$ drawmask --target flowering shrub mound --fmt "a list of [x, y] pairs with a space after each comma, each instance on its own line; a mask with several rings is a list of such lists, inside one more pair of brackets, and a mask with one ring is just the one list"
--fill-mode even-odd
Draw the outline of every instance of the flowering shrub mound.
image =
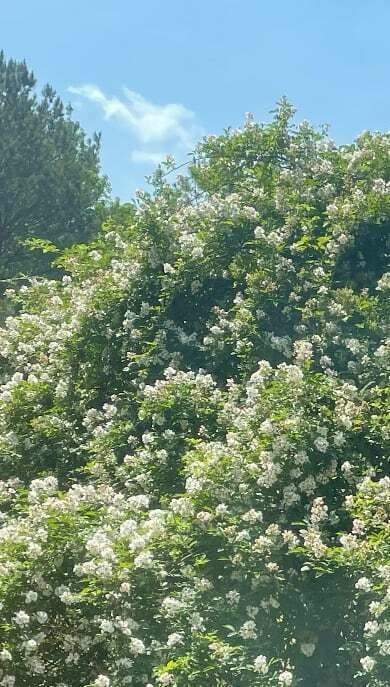
[[283, 101], [269, 126], [248, 121], [242, 129], [207, 138], [199, 146], [189, 175], [169, 184], [163, 168], [155, 173], [153, 194], [139, 193], [135, 212], [127, 227], [111, 221], [96, 242], [67, 251], [60, 260], [67, 275], [61, 281], [38, 280], [10, 295], [19, 309], [1, 331], [0, 481], [0, 686], [5, 687], [205, 687], [328, 687], [389, 685], [390, 670], [390, 605], [389, 332], [390, 135], [363, 133], [352, 145], [337, 147], [324, 132], [293, 123], [291, 107]]

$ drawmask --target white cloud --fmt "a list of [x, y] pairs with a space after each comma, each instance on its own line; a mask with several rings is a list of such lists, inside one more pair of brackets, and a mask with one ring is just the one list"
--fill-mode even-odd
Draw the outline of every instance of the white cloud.
[[[164, 105], [155, 104], [147, 100], [140, 94], [123, 87], [122, 98], [107, 96], [97, 85], [85, 84], [78, 86], [70, 86], [69, 91], [74, 94], [83, 97], [101, 107], [106, 119], [117, 120], [130, 129], [136, 142], [146, 145], [146, 149], [133, 149], [131, 156], [134, 162], [159, 163], [168, 153], [181, 154], [190, 152], [203, 133], [194, 113], [183, 105], [179, 103], [171, 103]], [[167, 148], [165, 152], [155, 152], [147, 147], [157, 143]]]

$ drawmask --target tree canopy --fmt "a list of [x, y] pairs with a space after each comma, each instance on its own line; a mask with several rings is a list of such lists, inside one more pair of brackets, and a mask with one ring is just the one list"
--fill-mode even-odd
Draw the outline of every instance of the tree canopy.
[[50, 86], [44, 88], [40, 98], [36, 93], [36, 79], [25, 63], [6, 59], [4, 53], [0, 51], [0, 277], [5, 278], [20, 273], [32, 274], [47, 269], [48, 261], [39, 253], [32, 254], [23, 247], [22, 242], [32, 237], [38, 237], [54, 243], [62, 248], [73, 243], [86, 240], [97, 230], [96, 206], [103, 197], [107, 184], [99, 169], [99, 135], [89, 140], [78, 123], [72, 120], [70, 107], [66, 108]]
[[390, 640], [389, 308], [390, 134], [364, 133], [351, 145], [336, 146], [325, 131], [317, 131], [307, 123], [295, 124], [291, 107], [283, 100], [269, 125], [247, 122], [245, 126], [201, 141], [188, 175], [169, 183], [165, 167], [156, 170], [153, 192], [140, 192], [130, 217], [108, 222], [95, 242], [64, 251], [58, 262], [65, 273], [62, 281], [39, 279], [8, 296], [18, 303], [19, 315], [9, 318], [0, 334], [2, 382], [0, 408], [1, 513], [0, 542], [0, 685], [20, 687], [190, 687], [348, 687], [386, 687], [389, 678]]

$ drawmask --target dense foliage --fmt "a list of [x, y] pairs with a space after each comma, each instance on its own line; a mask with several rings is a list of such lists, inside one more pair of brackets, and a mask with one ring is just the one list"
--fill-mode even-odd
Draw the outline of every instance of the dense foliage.
[[156, 171], [153, 194], [139, 193], [133, 220], [108, 223], [98, 241], [66, 251], [59, 262], [66, 274], [61, 281], [37, 280], [8, 296], [18, 303], [19, 315], [8, 319], [1, 333], [1, 450], [0, 683], [3, 687], [163, 687], [298, 687], [384, 686], [389, 684], [390, 628], [389, 312], [390, 134], [363, 133], [354, 144], [340, 147], [305, 123], [294, 125], [290, 106], [283, 101], [269, 126], [248, 121], [242, 129], [207, 138], [199, 145], [190, 175], [169, 184], [165, 169]]
[[49, 263], [47, 256], [37, 252], [32, 254], [23, 247], [23, 242], [32, 237], [39, 237], [63, 247], [90, 237], [97, 230], [96, 206], [103, 197], [107, 184], [99, 169], [99, 137], [88, 140], [79, 124], [71, 119], [71, 109], [65, 107], [51, 87], [46, 86], [39, 98], [35, 92], [36, 80], [24, 62], [6, 60], [4, 53], [0, 53], [0, 279], [20, 273], [32, 274], [46, 271]]

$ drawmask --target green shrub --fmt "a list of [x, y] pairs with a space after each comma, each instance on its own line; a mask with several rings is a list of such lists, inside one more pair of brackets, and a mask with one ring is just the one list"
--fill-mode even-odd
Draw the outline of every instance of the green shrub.
[[66, 274], [62, 281], [37, 280], [10, 296], [18, 303], [19, 315], [8, 319], [1, 333], [2, 377], [0, 412], [2, 525], [0, 529], [1, 685], [23, 687], [120, 687], [124, 686], [221, 687], [327, 687], [388, 685], [390, 646], [390, 485], [388, 451], [389, 309], [390, 135], [365, 133], [350, 146], [337, 146], [306, 123], [294, 126], [291, 107], [283, 101], [270, 125], [248, 124], [200, 142], [189, 176], [168, 185], [163, 168], [156, 171], [154, 194], [139, 193], [135, 215], [128, 223], [110, 222], [96, 242], [66, 251], [59, 261]]

